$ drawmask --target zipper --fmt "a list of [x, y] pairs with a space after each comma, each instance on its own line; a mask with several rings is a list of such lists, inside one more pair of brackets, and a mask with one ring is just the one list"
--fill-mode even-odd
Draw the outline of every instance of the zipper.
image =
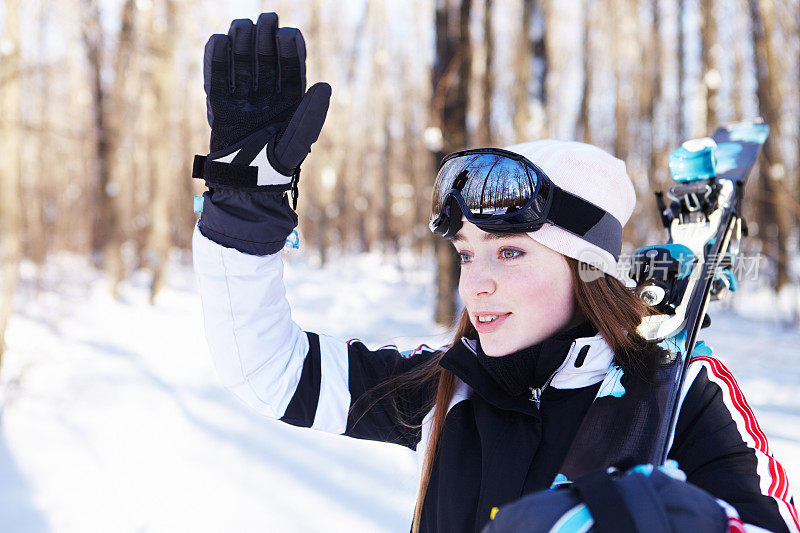
[[541, 388], [530, 387], [531, 395], [530, 401], [535, 402], [537, 409], [540, 407], [541, 399], [544, 390], [548, 387], [555, 376], [561, 369], [561, 367], [552, 374]]
[[462, 337], [461, 340], [462, 344], [464, 344], [468, 349], [470, 351], [477, 356], [477, 352], [475, 348], [470, 344], [469, 339]]
[[[538, 410], [540, 408], [541, 398], [544, 390], [550, 385], [556, 374], [557, 374], [566, 367], [569, 361], [569, 357], [566, 357], [564, 361], [560, 367], [550, 375], [543, 386], [539, 388], [533, 387], [529, 387], [531, 394], [529, 401], [534, 402]], [[469, 344], [468, 339], [462, 337], [461, 342], [474, 354], [476, 354], [476, 350]], [[574, 346], [576, 341], [573, 341], [567, 352], [569, 354]]]
[[537, 409], [539, 408], [540, 404], [541, 395], [543, 388], [538, 388], [530, 387], [531, 395], [530, 401], [531, 401], [535, 402]]
[[[542, 387], [538, 388], [534, 387], [528, 387], [531, 392], [531, 396], [530, 401], [534, 402], [538, 410], [540, 408], [541, 398], [544, 391], [550, 384], [554, 378], [559, 372], [565, 368], [570, 358], [566, 356], [565, 360], [559, 368], [551, 374]], [[567, 353], [569, 354], [574, 346], [575, 342], [574, 340]]]

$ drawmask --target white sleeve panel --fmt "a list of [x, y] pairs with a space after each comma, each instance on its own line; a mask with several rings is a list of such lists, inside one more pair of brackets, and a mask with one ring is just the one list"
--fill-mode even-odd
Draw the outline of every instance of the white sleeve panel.
[[[265, 256], [254, 256], [221, 246], [202, 235], [195, 226], [193, 238], [193, 259], [203, 306], [206, 338], [217, 370], [224, 385], [247, 404], [266, 416], [279, 419], [284, 413], [297, 387], [309, 345], [307, 335], [292, 320], [283, 282], [283, 264], [280, 254]], [[345, 353], [344, 386], [347, 387], [347, 370]]]
[[[686, 371], [687, 373], [685, 377], [684, 384], [680, 392], [676, 413], [679, 415], [688, 392], [698, 375], [702, 365], [696, 364], [690, 364]], [[673, 431], [670, 432], [667, 448], [668, 452], [672, 450], [675, 436], [673, 426]], [[677, 419], [674, 421], [677, 426]]]
[[351, 397], [348, 380], [348, 343], [328, 336], [319, 335], [321, 372], [321, 379], [318, 404], [312, 428], [342, 435], [346, 429]]

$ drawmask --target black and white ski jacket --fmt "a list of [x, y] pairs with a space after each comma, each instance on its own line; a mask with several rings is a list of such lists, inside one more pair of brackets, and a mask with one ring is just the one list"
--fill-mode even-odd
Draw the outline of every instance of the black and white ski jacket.
[[[395, 400], [404, 413], [417, 413], [420, 430], [398, 422], [395, 407], [383, 399], [366, 411], [356, 401], [383, 381], [411, 370], [436, 356], [436, 351], [424, 346], [404, 353], [391, 346], [372, 351], [359, 341], [348, 342], [302, 330], [292, 319], [282, 278], [283, 266], [281, 255], [251, 256], [208, 240], [196, 227], [193, 239], [194, 263], [202, 299], [208, 345], [223, 384], [242, 401], [265, 416], [295, 425], [353, 437], [401, 444], [423, 455], [427, 447], [432, 410], [427, 412], [436, 390], [431, 386], [399, 393]], [[474, 344], [464, 340], [449, 348], [439, 364], [456, 374], [456, 390], [448, 410], [422, 512], [420, 531], [480, 531], [488, 521], [492, 509], [551, 485], [584, 416], [593, 401], [605, 393], [613, 353], [600, 335], [572, 340], [566, 350], [566, 358], [541, 394], [539, 407], [527, 397], [509, 397], [476, 361]], [[731, 531], [743, 531], [742, 522], [751, 530], [800, 531], [785, 469], [773, 458], [766, 438], [731, 373], [713, 357], [696, 357], [690, 366], [675, 437], [670, 452], [692, 483], [716, 497], [728, 513]]]

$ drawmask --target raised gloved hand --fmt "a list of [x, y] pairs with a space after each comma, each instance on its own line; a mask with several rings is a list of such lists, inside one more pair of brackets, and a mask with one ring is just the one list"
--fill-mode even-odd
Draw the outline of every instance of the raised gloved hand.
[[319, 135], [327, 113], [331, 90], [327, 83], [314, 84], [306, 93], [305, 44], [299, 29], [279, 27], [276, 13], [263, 13], [255, 25], [248, 19], [233, 20], [227, 35], [213, 35], [206, 45], [204, 63], [204, 84], [207, 97], [208, 120], [212, 130], [209, 155], [195, 157], [193, 177], [204, 179], [210, 191], [206, 192], [199, 228], [205, 236], [225, 246], [256, 255], [270, 254], [280, 250], [297, 222], [297, 218], [286, 197], [286, 191], [291, 190], [296, 205], [299, 167]]
[[483, 533], [561, 533], [579, 531], [606, 533], [610, 532], [631, 533], [640, 532], [665, 533], [680, 531], [727, 532], [731, 521], [740, 523], [735, 510], [694, 485], [685, 482], [685, 476], [672, 460], [666, 467], [654, 468], [650, 465], [639, 465], [623, 473], [614, 470], [594, 472], [577, 478], [574, 483], [564, 482], [552, 489], [530, 494], [501, 508], [491, 522], [483, 529]]

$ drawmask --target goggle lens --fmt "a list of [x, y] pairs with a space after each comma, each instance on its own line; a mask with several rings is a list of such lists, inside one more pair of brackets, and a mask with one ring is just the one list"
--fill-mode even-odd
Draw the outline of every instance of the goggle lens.
[[441, 212], [448, 193], [453, 189], [457, 189], [473, 216], [479, 218], [513, 213], [524, 206], [537, 194], [540, 183], [538, 176], [521, 161], [516, 161], [505, 156], [491, 153], [480, 153], [454, 157], [445, 161], [439, 171], [434, 189], [432, 213], [435, 216]]

